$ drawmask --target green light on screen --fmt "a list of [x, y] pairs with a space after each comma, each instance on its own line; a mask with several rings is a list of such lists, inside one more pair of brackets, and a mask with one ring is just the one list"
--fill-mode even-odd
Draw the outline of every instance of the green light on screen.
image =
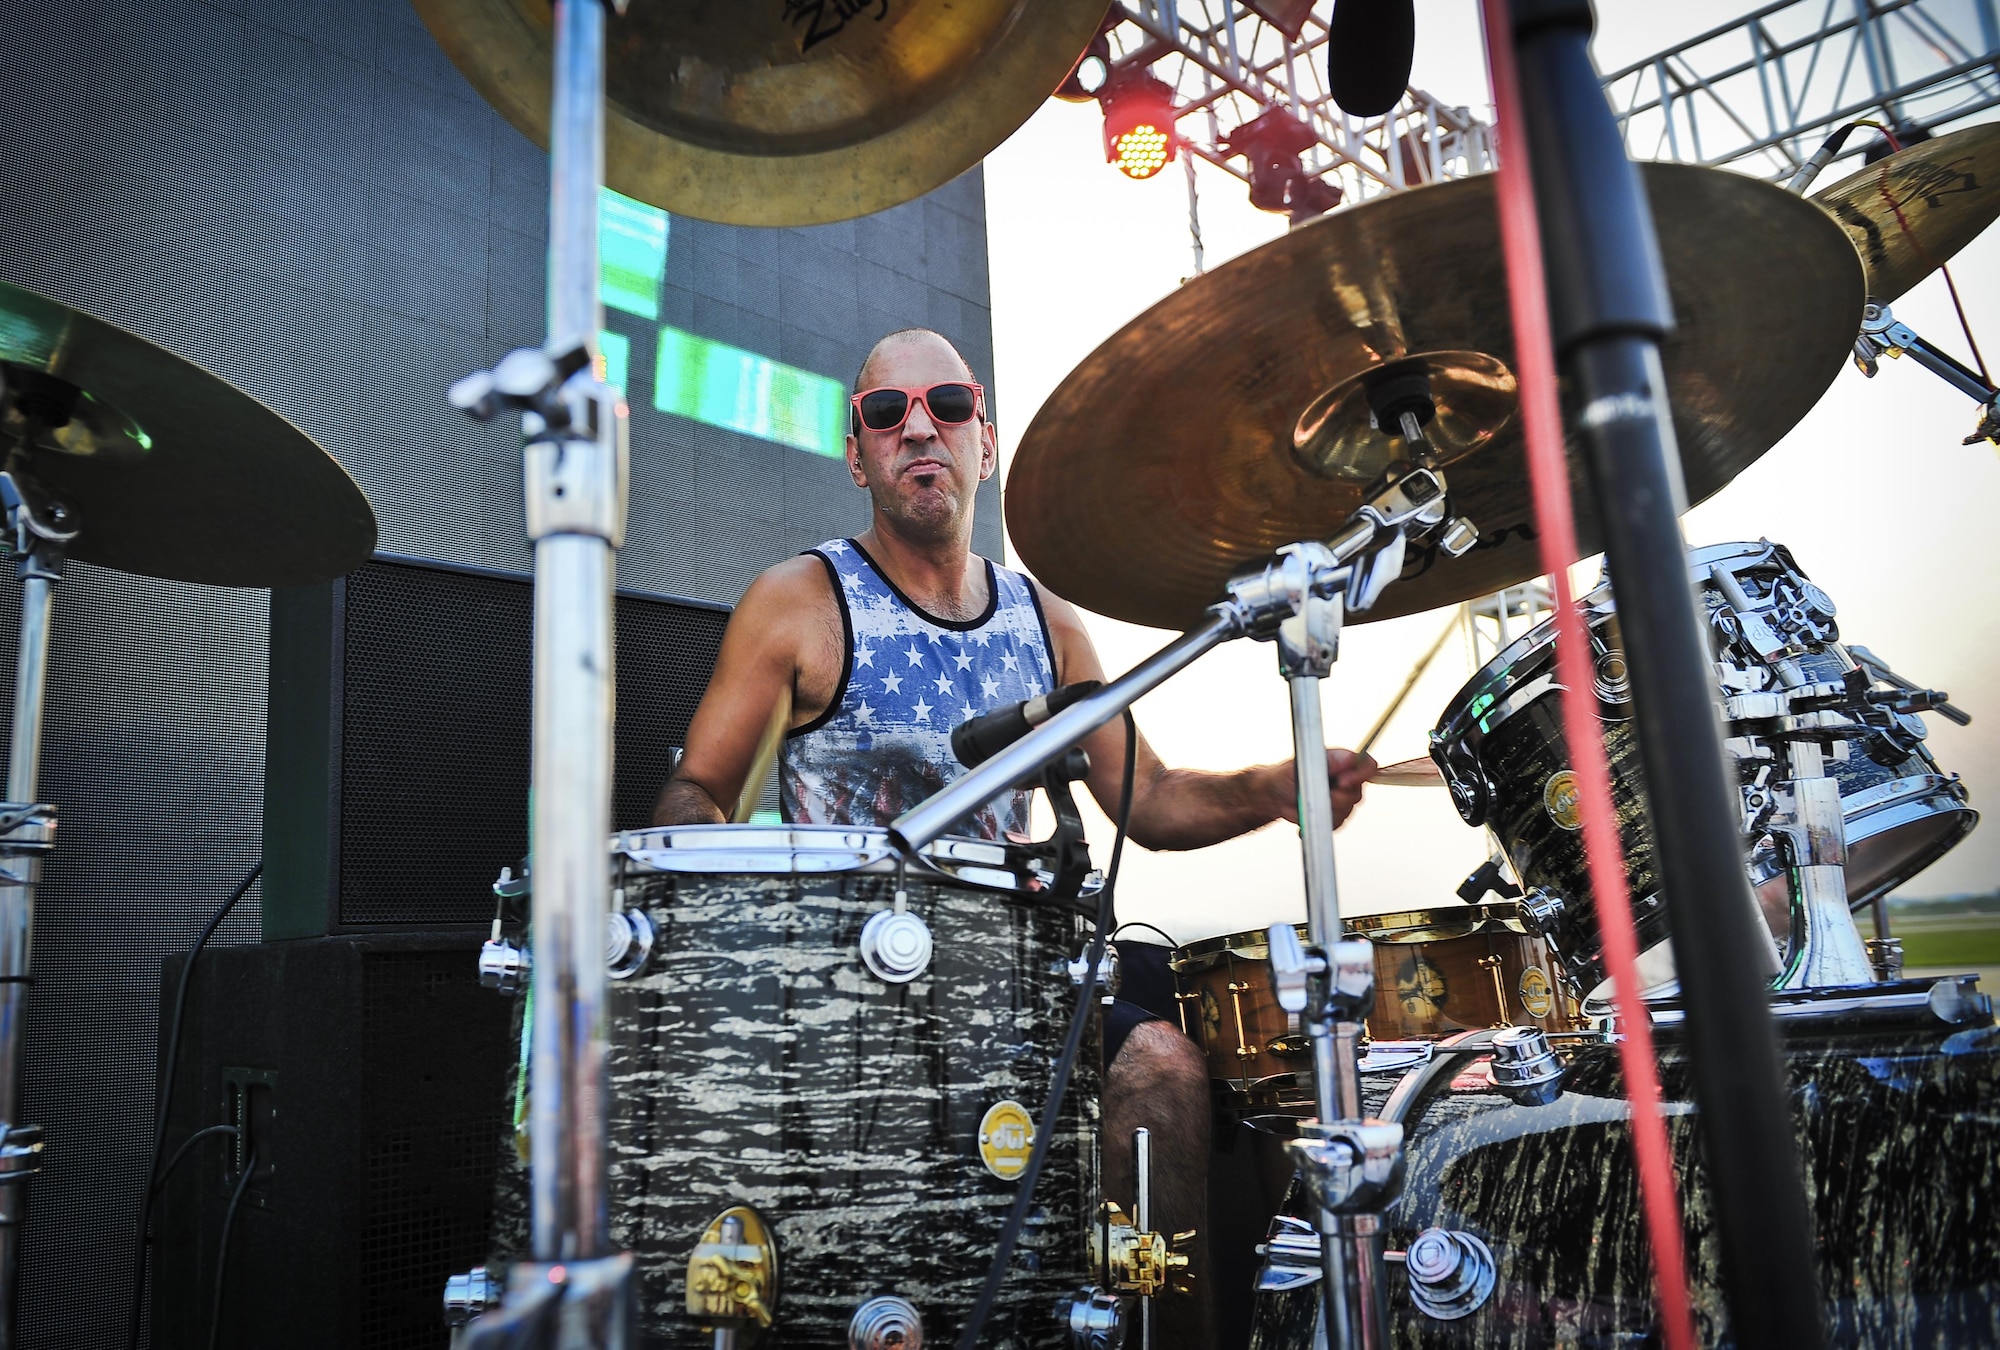
[[846, 392], [842, 382], [669, 326], [660, 330], [654, 402], [656, 409], [834, 458], [844, 456]]
[[601, 330], [599, 334], [600, 351], [604, 362], [603, 381], [623, 391], [627, 390], [630, 365], [631, 339], [625, 335], [611, 330]]
[[600, 199], [599, 247], [600, 251], [600, 295], [604, 304], [650, 320], [658, 320], [660, 288], [665, 274], [669, 235], [669, 218], [667, 213], [603, 188]]

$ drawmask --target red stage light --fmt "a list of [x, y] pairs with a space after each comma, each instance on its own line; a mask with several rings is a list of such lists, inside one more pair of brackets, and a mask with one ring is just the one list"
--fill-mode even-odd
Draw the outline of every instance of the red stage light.
[[1134, 180], [1151, 178], [1176, 157], [1175, 112], [1171, 87], [1153, 76], [1142, 74], [1117, 77], [1105, 90], [1101, 98], [1105, 116], [1104, 135], [1107, 161]]

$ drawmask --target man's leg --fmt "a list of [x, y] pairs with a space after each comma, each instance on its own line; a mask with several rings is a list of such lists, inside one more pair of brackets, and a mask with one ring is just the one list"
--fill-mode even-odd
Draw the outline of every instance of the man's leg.
[[[1151, 1227], [1169, 1236], [1192, 1229], [1198, 1234], [1188, 1252], [1195, 1277], [1193, 1297], [1167, 1293], [1154, 1299], [1155, 1350], [1209, 1350], [1214, 1343], [1212, 1277], [1207, 1258], [1206, 1176], [1210, 1143], [1211, 1104], [1207, 1066], [1201, 1050], [1174, 1025], [1154, 1019], [1131, 1028], [1105, 1073], [1102, 1096], [1104, 1195], [1130, 1213], [1136, 1196], [1133, 1131], [1141, 1126], [1151, 1130]], [[1126, 1343], [1137, 1350], [1137, 1325], [1130, 1329]]]

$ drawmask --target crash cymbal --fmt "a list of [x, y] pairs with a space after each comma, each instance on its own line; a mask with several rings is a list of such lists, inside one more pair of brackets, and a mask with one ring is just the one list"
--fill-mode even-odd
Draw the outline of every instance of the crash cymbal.
[[[1389, 618], [1492, 592], [1541, 573], [1518, 419], [1512, 415], [1513, 343], [1490, 177], [1412, 188], [1335, 213], [1194, 279], [1097, 348], [1044, 403], [1017, 446], [1004, 500], [1008, 527], [1023, 563], [1054, 590], [1086, 608], [1130, 622], [1177, 630], [1195, 623], [1234, 570], [1293, 540], [1326, 539], [1346, 520], [1394, 445], [1368, 426], [1364, 379], [1420, 368], [1429, 374], [1440, 411], [1434, 421], [1454, 510], [1477, 523], [1482, 543], [1458, 560], [1414, 548], [1403, 575], [1360, 620]], [[1709, 497], [1776, 442], [1816, 401], [1845, 362], [1863, 309], [1861, 265], [1842, 231], [1806, 199], [1736, 174], [1681, 165], [1640, 166], [1653, 203], [1677, 322], [1662, 354], [1690, 503]], [[1598, 527], [1579, 461], [1572, 461], [1582, 547], [1600, 548]]]
[[342, 467], [285, 418], [214, 375], [133, 333], [23, 289], [0, 282], [0, 454], [64, 503], [78, 532], [66, 555], [94, 564], [146, 575], [223, 586], [273, 586], [318, 582], [343, 574], [367, 559], [376, 544], [376, 519], [365, 496]]
[[[789, 226], [847, 220], [913, 199], [969, 169], [1028, 119], [1064, 78], [1102, 25], [1106, 0], [958, 0], [942, 5], [893, 0], [761, 0], [757, 4], [688, 0], [645, 0], [609, 22], [607, 65], [606, 183], [614, 190], [673, 212], [738, 225]], [[538, 144], [548, 145], [553, 21], [548, 0], [414, 0], [415, 8], [450, 59], [497, 111]]]
[[1886, 304], [1894, 301], [1977, 237], [2000, 213], [2000, 124], [1985, 124], [1944, 135], [1893, 153], [1812, 197], [1845, 228], [1864, 262], [1869, 297]]

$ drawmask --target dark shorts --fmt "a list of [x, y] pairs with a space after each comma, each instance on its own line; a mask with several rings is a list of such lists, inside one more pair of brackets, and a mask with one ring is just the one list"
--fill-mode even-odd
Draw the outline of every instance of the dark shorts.
[[1164, 946], [1127, 939], [1119, 941], [1120, 993], [1103, 1015], [1103, 1063], [1108, 1068], [1133, 1030], [1144, 1022], [1163, 1021], [1178, 1028], [1179, 1024], [1175, 1000], [1176, 984], [1168, 963], [1169, 949]]

